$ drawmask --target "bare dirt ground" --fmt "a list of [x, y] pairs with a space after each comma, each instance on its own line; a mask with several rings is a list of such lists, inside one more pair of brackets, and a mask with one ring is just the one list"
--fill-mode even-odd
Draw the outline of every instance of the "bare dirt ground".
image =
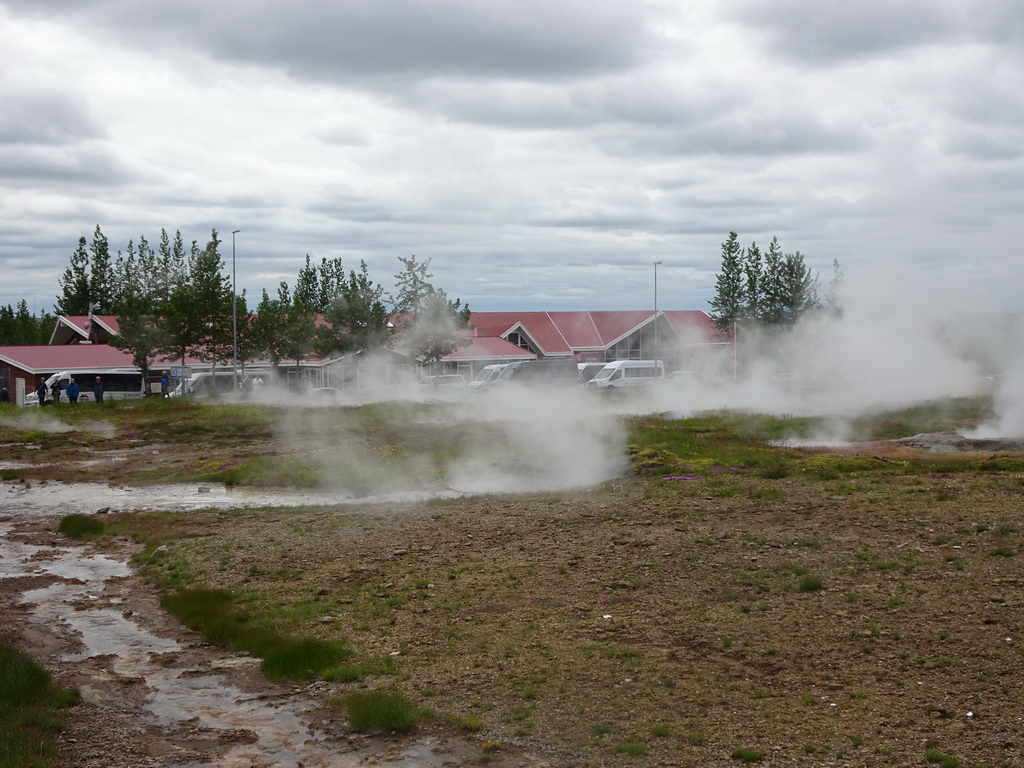
[[[232, 671], [232, 683], [267, 695], [311, 697], [323, 706], [321, 725], [336, 734], [338, 746], [372, 766], [382, 743], [351, 735], [329, 696], [359, 686], [396, 688], [435, 713], [412, 739], [431, 733], [450, 752], [450, 765], [726, 766], [749, 760], [772, 766], [910, 766], [949, 757], [962, 765], [1013, 766], [1024, 764], [1024, 732], [1018, 682], [1024, 639], [1024, 477], [1020, 472], [959, 469], [963, 454], [946, 452], [947, 465], [908, 474], [899, 463], [931, 446], [918, 444], [853, 449], [879, 466], [869, 471], [765, 478], [744, 470], [618, 481], [599, 488], [521, 497], [477, 497], [424, 504], [212, 512], [180, 518], [165, 566], [190, 572], [195, 583], [257, 593], [265, 603], [305, 601], [310, 633], [346, 640], [363, 659], [394, 659], [395, 674], [282, 691], [244, 665]], [[111, 678], [100, 661], [61, 663], [76, 639], [22, 622], [14, 599], [28, 584], [0, 579], [0, 622], [6, 636], [46, 663], [61, 684], [83, 688], [84, 703], [68, 711], [63, 747], [69, 766], [165, 766], [214, 759], [246, 732], [170, 731], [145, 725], [132, 709], [140, 682]], [[159, 612], [151, 586], [132, 576], [117, 586], [125, 606], [154, 630], [184, 640], [190, 654], [219, 654]], [[55, 518], [19, 522], [12, 534], [39, 543], [58, 540]], [[120, 688], [125, 706], [118, 712], [97, 706], [89, 692], [103, 686]], [[181, 460], [174, 448], [145, 454], [149, 462]], [[478, 718], [480, 730], [463, 738], [459, 725]]]

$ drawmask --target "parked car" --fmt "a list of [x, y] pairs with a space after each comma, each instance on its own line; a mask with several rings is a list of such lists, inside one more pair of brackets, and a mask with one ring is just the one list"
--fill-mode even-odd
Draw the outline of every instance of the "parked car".
[[485, 366], [479, 371], [472, 381], [468, 382], [467, 389], [474, 392], [482, 392], [487, 390], [496, 382], [500, 379], [502, 372], [508, 368], [510, 364], [493, 364]]

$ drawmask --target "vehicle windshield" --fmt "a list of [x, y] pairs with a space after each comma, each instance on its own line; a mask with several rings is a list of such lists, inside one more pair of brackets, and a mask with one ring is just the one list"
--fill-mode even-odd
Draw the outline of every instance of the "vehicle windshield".
[[601, 379], [605, 379], [610, 378], [615, 369], [607, 368], [601, 369], [594, 377], [595, 380]]

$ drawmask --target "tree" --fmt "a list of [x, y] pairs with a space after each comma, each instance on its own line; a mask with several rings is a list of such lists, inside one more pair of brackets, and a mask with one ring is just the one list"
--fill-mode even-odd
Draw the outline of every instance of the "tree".
[[263, 356], [270, 360], [272, 368], [276, 370], [282, 361], [288, 359], [300, 360], [310, 353], [314, 331], [314, 317], [311, 308], [303, 302], [290, 297], [287, 282], [281, 281], [276, 299], [271, 299], [264, 289], [255, 314], [247, 326], [247, 351], [256, 356]]
[[829, 285], [826, 297], [826, 307], [834, 317], [841, 317], [843, 313], [842, 296], [842, 287], [845, 276], [841, 269], [838, 259], [833, 259], [833, 275]]
[[774, 235], [764, 256], [764, 271], [761, 296], [760, 321], [765, 325], [776, 325], [782, 322], [785, 311], [785, 290], [782, 278], [784, 257], [777, 239]]
[[339, 286], [338, 291], [324, 313], [329, 325], [319, 328], [317, 332], [317, 352], [325, 356], [336, 352], [345, 353], [375, 349], [385, 346], [389, 336], [389, 313], [383, 301], [383, 288], [370, 279], [365, 261], [361, 261], [359, 273], [351, 269], [347, 279]]
[[763, 268], [761, 252], [754, 242], [746, 251], [743, 264], [744, 274], [744, 292], [745, 302], [744, 317], [752, 319], [760, 319], [763, 287]]
[[721, 267], [716, 279], [716, 295], [710, 302], [711, 309], [710, 316], [717, 328], [723, 331], [732, 331], [736, 323], [745, 316], [746, 309], [744, 285], [743, 256], [736, 232], [731, 232], [721, 248]]
[[71, 256], [69, 266], [58, 280], [62, 293], [57, 299], [55, 310], [57, 315], [72, 316], [88, 315], [92, 298], [90, 291], [89, 268], [89, 254], [87, 250], [87, 240], [83, 235], [78, 242], [78, 246]]
[[89, 293], [94, 311], [99, 314], [107, 314], [114, 311], [115, 290], [108, 240], [97, 224], [89, 250]]
[[805, 313], [820, 308], [817, 290], [818, 279], [805, 264], [803, 255], [798, 251], [784, 256], [780, 279], [783, 294], [782, 317], [781, 323], [790, 326], [794, 325]]
[[219, 253], [220, 240], [216, 230], [212, 230], [211, 237], [205, 248], [200, 249], [194, 240], [186, 272], [177, 277], [164, 308], [162, 323], [166, 332], [158, 351], [169, 356], [183, 359], [187, 354], [214, 363], [232, 359], [232, 290], [228, 278], [222, 274], [224, 264]]
[[444, 291], [436, 288], [429, 282], [432, 276], [428, 271], [430, 259], [420, 264], [413, 255], [409, 259], [398, 257], [404, 267], [403, 271], [395, 275], [398, 292], [394, 299], [395, 329], [394, 334], [398, 344], [412, 353], [414, 357], [426, 363], [436, 362], [456, 349], [469, 343], [469, 339], [459, 335], [459, 331], [469, 327], [470, 307], [461, 305], [461, 300], [450, 300]]

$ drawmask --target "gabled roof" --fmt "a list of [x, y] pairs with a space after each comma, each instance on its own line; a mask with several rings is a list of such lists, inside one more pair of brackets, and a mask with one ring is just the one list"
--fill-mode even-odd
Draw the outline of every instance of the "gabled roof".
[[119, 335], [119, 325], [115, 315], [83, 315], [81, 316], [58, 316], [49, 344], [53, 345], [74, 344], [92, 341], [105, 344], [111, 336]]
[[[546, 356], [569, 355], [581, 350], [605, 349], [654, 320], [653, 310], [632, 311], [566, 311], [544, 312], [474, 312], [470, 319], [477, 337], [507, 337], [512, 331], [518, 331], [529, 337], [539, 348], [539, 352]], [[658, 315], [667, 321], [680, 340], [692, 343], [710, 343], [717, 340], [717, 332], [709, 316], [704, 311], [659, 311]]]

